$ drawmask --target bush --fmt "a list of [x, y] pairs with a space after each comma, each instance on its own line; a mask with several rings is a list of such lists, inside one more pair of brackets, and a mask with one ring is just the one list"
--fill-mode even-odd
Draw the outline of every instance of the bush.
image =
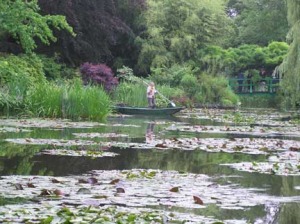
[[194, 96], [199, 89], [199, 86], [197, 78], [193, 75], [191, 74], [187, 74], [183, 76], [180, 83], [182, 88], [183, 88], [186, 94], [191, 98]]
[[118, 85], [118, 80], [114, 75], [112, 71], [109, 67], [104, 64], [98, 64], [94, 65], [86, 62], [82, 66], [81, 64], [80, 70], [82, 77], [82, 79], [85, 85], [90, 84], [94, 84], [103, 86], [104, 89], [109, 92], [115, 87]]
[[164, 85], [168, 85], [172, 87], [176, 87], [180, 85], [181, 80], [185, 75], [189, 74], [193, 74], [193, 72], [190, 66], [188, 66], [175, 64], [168, 68], [156, 68], [151, 70], [152, 72], [151, 76], [150, 77], [151, 80], [158, 84]]
[[195, 95], [195, 99], [196, 103], [207, 104], [220, 104], [223, 106], [230, 106], [237, 105], [239, 101], [239, 99], [237, 95], [232, 91], [228, 85], [228, 80], [224, 77], [212, 77], [206, 74], [201, 74], [199, 80], [200, 78], [199, 84], [199, 88], [196, 94]]
[[78, 72], [74, 69], [66, 66], [65, 64], [61, 63], [58, 62], [58, 58], [54, 57], [47, 57], [43, 55], [39, 55], [39, 57], [42, 61], [43, 65], [43, 70], [45, 75], [48, 80], [52, 80], [66, 78], [71, 79], [76, 77], [77, 75], [78, 77]]
[[5, 111], [6, 113], [14, 111], [21, 111], [24, 107], [24, 102], [27, 93], [30, 89], [35, 87], [38, 83], [42, 83], [46, 81], [43, 70], [43, 65], [41, 60], [37, 56], [33, 55], [29, 56], [23, 55], [16, 56], [12, 55], [5, 55], [0, 58], [0, 81], [1, 87], [0, 106], [0, 110]]

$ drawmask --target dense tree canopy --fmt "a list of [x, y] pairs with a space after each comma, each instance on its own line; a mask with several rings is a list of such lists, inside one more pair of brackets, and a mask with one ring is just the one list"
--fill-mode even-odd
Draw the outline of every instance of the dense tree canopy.
[[207, 0], [200, 1], [196, 0], [148, 0], [148, 9], [145, 14], [145, 23], [147, 30], [139, 37], [138, 41], [142, 46], [139, 62], [139, 70], [146, 73], [150, 67], [169, 66], [174, 63], [182, 63], [194, 58], [197, 50], [206, 44], [217, 44], [222, 45], [227, 39], [227, 35], [231, 30], [231, 22], [229, 18], [226, 14], [224, 1], [220, 0], [213, 1]]
[[128, 0], [124, 1], [118, 0], [103, 0], [99, 1], [89, 0], [39, 0], [42, 9], [44, 14], [62, 14], [66, 16], [67, 20], [77, 34], [76, 38], [71, 37], [63, 33], [58, 34], [59, 40], [56, 44], [52, 45], [51, 48], [41, 49], [42, 52], [58, 52], [64, 61], [74, 65], [79, 65], [86, 61], [93, 62], [98, 62], [110, 64], [117, 63], [121, 64], [125, 63], [130, 64], [131, 56], [132, 52], [134, 56], [135, 47], [132, 42], [135, 36], [132, 27], [136, 20], [140, 11], [144, 9], [144, 0]]
[[22, 48], [26, 53], [30, 53], [37, 47], [36, 43], [36, 39], [38, 39], [44, 44], [49, 45], [51, 41], [56, 41], [56, 38], [53, 33], [52, 28], [64, 29], [72, 33], [72, 29], [67, 23], [64, 16], [56, 15], [45, 15], [43, 16], [39, 14], [39, 8], [37, 0], [31, 0], [27, 1], [19, 0], [11, 1], [13, 0], [1, 0], [0, 7], [0, 39], [8, 39], [11, 37], [20, 44]]
[[237, 32], [236, 36], [233, 40], [234, 45], [247, 44], [251, 44], [266, 45], [273, 41], [285, 41], [286, 35], [288, 30], [286, 2], [281, 0], [229, 0], [228, 5], [228, 13], [234, 20], [237, 27]]

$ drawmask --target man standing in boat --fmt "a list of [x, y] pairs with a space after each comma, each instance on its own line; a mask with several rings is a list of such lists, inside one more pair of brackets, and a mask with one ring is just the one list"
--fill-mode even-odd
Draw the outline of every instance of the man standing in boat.
[[150, 82], [147, 88], [147, 95], [148, 103], [148, 107], [153, 108], [157, 107], [156, 106], [155, 101], [155, 95], [157, 92], [155, 88], [155, 86], [154, 82]]

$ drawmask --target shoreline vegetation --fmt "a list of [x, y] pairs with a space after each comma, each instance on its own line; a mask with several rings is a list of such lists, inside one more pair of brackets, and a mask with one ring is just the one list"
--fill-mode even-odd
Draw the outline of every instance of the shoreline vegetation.
[[[6, 1], [0, 8], [5, 13], [0, 16], [5, 22], [1, 24], [0, 45], [0, 113], [7, 116], [23, 116], [96, 120], [104, 120], [111, 112], [112, 104], [124, 104], [137, 107], [146, 107], [145, 87], [141, 82], [154, 82], [161, 93], [179, 106], [190, 108], [199, 107], [212, 108], [233, 108], [249, 106], [256, 104], [296, 109], [299, 97], [282, 90], [279, 83], [278, 97], [271, 99], [256, 98], [252, 101], [238, 96], [235, 89], [229, 86], [229, 79], [239, 77], [247, 78], [254, 82], [258, 82], [264, 78], [281, 78], [282, 65], [289, 51], [289, 44], [282, 39], [283, 35], [276, 37], [268, 34], [264, 43], [243, 41], [244, 36], [239, 36], [240, 42], [234, 43], [235, 35], [233, 27], [238, 28], [240, 24], [232, 19], [249, 14], [241, 10], [241, 15], [229, 15], [226, 11], [227, 7], [235, 11], [236, 4], [226, 6], [218, 2], [210, 4], [194, 1], [183, 6], [178, 1], [172, 3], [172, 17], [168, 17], [170, 14], [169, 7], [162, 2], [149, 0], [140, 2], [134, 5], [116, 2], [110, 16], [118, 18], [114, 23], [106, 24], [111, 30], [100, 24], [95, 24], [96, 29], [81, 31], [78, 24], [83, 25], [84, 21], [80, 10], [70, 14], [67, 5], [62, 6], [60, 15], [48, 15], [48, 11], [54, 12], [58, 10], [42, 1], [25, 2], [21, 1]], [[80, 54], [83, 58], [77, 58], [77, 51], [86, 52], [83, 46], [96, 49], [92, 40], [84, 39], [88, 33], [98, 36], [98, 29], [107, 35], [107, 40], [101, 36], [101, 46], [96, 47], [101, 56]], [[168, 103], [162, 96], [157, 96], [157, 105], [164, 108]], [[64, 43], [71, 41], [74, 45], [73, 53]], [[207, 29], [195, 33], [193, 27], [207, 27]], [[177, 10], [184, 6], [189, 15]], [[143, 25], [143, 30], [135, 23], [138, 19]], [[287, 23], [286, 19], [276, 17], [283, 24]], [[92, 4], [107, 7], [103, 2]], [[212, 23], [221, 19], [224, 24]], [[210, 22], [203, 20], [208, 15]], [[128, 49], [134, 53], [128, 56]], [[281, 35], [288, 30], [280, 30]], [[144, 35], [136, 35], [142, 30]], [[105, 17], [103, 21], [112, 21]], [[205, 16], [198, 16], [205, 11]], [[118, 15], [120, 9], [124, 14]], [[153, 19], [153, 15], [157, 15], [157, 19]], [[254, 7], [252, 12], [259, 10]], [[130, 17], [127, 13], [134, 12]], [[213, 31], [214, 35], [208, 35]], [[1, 47], [7, 44], [7, 48]]]

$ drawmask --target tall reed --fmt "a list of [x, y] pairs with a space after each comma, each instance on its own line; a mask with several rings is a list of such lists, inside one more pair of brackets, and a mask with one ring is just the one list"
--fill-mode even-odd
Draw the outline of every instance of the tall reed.
[[115, 103], [120, 103], [132, 106], [140, 107], [144, 107], [147, 106], [146, 88], [145, 86], [138, 83], [125, 82], [121, 82], [115, 90], [113, 95], [113, 99]]
[[69, 118], [75, 120], [81, 119], [96, 120], [104, 120], [111, 111], [110, 107], [111, 105], [109, 97], [101, 87], [93, 86], [83, 86], [80, 80], [73, 82], [64, 82], [58, 85], [52, 82], [45, 84], [40, 84], [31, 90], [27, 100], [27, 108], [33, 115], [41, 117]]

